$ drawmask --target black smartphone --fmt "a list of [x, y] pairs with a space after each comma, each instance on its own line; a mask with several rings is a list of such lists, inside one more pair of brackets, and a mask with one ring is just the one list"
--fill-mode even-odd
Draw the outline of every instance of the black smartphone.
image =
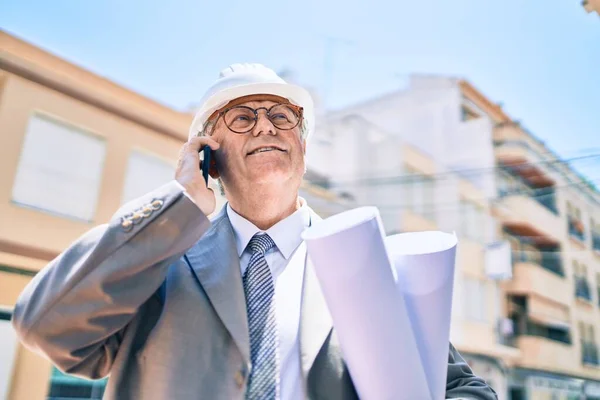
[[205, 145], [202, 151], [203, 153], [203, 157], [201, 165], [202, 173], [206, 184], [208, 187], [208, 182], [210, 163], [211, 163], [212, 151], [210, 147]]

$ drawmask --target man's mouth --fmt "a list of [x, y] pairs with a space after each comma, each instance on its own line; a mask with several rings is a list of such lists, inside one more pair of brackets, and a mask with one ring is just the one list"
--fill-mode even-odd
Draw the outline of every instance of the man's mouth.
[[252, 155], [265, 152], [276, 151], [284, 152], [286, 151], [276, 147], [261, 147], [249, 153], [248, 154], [248, 155]]

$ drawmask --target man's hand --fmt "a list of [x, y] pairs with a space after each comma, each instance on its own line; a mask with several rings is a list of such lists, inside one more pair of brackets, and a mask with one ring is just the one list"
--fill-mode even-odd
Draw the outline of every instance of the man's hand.
[[185, 189], [188, 194], [205, 215], [207, 216], [213, 212], [216, 206], [216, 199], [212, 189], [208, 188], [204, 180], [200, 166], [200, 158], [199, 153], [205, 146], [209, 146], [213, 151], [219, 149], [219, 143], [206, 135], [201, 137], [195, 137], [189, 140], [182, 148], [180, 152], [175, 178]]

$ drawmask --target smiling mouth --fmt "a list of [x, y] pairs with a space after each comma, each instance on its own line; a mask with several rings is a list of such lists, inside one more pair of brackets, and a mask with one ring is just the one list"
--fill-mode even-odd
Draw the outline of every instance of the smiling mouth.
[[261, 153], [275, 151], [284, 152], [286, 151], [275, 147], [264, 147], [255, 150], [247, 154], [249, 155], [253, 155]]

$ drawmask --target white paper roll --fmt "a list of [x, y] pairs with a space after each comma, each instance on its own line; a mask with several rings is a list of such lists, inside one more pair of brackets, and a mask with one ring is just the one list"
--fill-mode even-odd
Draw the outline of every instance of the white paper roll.
[[439, 232], [417, 232], [393, 235], [385, 239], [386, 248], [396, 271], [398, 291], [402, 293], [409, 318], [414, 333], [431, 394], [433, 399], [445, 399], [453, 285], [457, 239], [455, 235]]
[[351, 377], [361, 399], [376, 400], [430, 399], [430, 394], [416, 343], [401, 293], [397, 289], [393, 270], [385, 246], [382, 226], [378, 210], [374, 207], [363, 207], [339, 214], [317, 223], [304, 232], [303, 237], [331, 315]]

